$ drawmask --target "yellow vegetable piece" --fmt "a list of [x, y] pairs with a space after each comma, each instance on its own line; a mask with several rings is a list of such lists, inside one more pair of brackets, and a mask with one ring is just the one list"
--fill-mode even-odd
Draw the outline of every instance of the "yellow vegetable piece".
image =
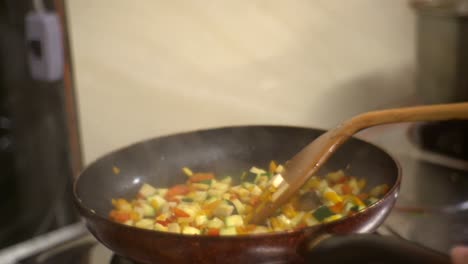
[[275, 173], [277, 168], [277, 166], [276, 162], [272, 160], [269, 165], [269, 172], [271, 173]]
[[189, 168], [185, 167], [181, 169], [183, 170], [182, 171], [189, 177], [190, 177], [194, 174], [193, 173]]
[[368, 182], [364, 179], [360, 179], [357, 183], [358, 186], [361, 191], [364, 189], [367, 183]]
[[342, 218], [342, 215], [338, 214], [337, 214], [330, 216], [324, 219], [323, 222], [326, 223], [334, 221], [339, 219]]
[[332, 191], [326, 191], [323, 195], [325, 199], [333, 203], [343, 202], [342, 196], [341, 198], [336, 192]]
[[289, 203], [285, 205], [281, 208], [283, 214], [289, 218], [294, 218], [297, 214], [296, 210], [294, 208], [291, 203]]

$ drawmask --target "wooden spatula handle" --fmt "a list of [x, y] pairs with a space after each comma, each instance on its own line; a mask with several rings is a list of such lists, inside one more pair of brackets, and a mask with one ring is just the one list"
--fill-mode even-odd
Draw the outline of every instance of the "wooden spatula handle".
[[362, 129], [377, 125], [402, 122], [427, 121], [436, 121], [454, 119], [468, 119], [468, 102], [462, 102], [464, 103], [445, 104], [421, 106], [409, 107], [376, 111], [373, 111], [362, 114], [350, 119], [343, 124], [345, 126], [351, 126], [349, 129], [354, 133]]

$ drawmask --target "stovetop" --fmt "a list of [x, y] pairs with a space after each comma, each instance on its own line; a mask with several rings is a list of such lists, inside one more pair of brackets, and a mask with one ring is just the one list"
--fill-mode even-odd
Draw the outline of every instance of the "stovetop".
[[[415, 242], [438, 251], [447, 253], [454, 244], [468, 244], [468, 162], [462, 158], [464, 153], [452, 148], [436, 148], [437, 144], [432, 144], [429, 138], [439, 143], [445, 141], [451, 143], [458, 132], [444, 134], [440, 137], [414, 131], [424, 131], [426, 125], [402, 124], [396, 124], [372, 128], [361, 132], [358, 137], [383, 147], [398, 160], [402, 168], [403, 176], [400, 195], [396, 204], [390, 215], [377, 232], [382, 235], [395, 236]], [[55, 263], [88, 264], [107, 263], [118, 264], [122, 263], [129, 264], [134, 262], [115, 255], [109, 250], [95, 240], [86, 230], [83, 224], [79, 223], [69, 229], [73, 231], [57, 235], [63, 237], [51, 239], [50, 245], [57, 245], [48, 250], [43, 249], [32, 251], [27, 258], [19, 258], [26, 255], [27, 245], [19, 245], [15, 247], [0, 250], [0, 263], [42, 264]], [[36, 240], [44, 241], [43, 237]], [[63, 243], [59, 241], [68, 241]]]

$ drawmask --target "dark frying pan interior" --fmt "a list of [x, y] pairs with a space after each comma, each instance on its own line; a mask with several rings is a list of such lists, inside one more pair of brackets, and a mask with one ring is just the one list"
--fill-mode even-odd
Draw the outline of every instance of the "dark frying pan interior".
[[[196, 171], [211, 171], [219, 175], [228, 175], [238, 179], [242, 171], [248, 170], [252, 166], [267, 167], [270, 160], [284, 162], [308, 143], [324, 131], [315, 129], [280, 126], [245, 126], [214, 129], [185, 133], [158, 138], [135, 144], [112, 153], [91, 164], [81, 175], [75, 186], [76, 198], [82, 201], [82, 205], [93, 210], [99, 215], [106, 217], [111, 209], [111, 198], [123, 197], [132, 199], [143, 182], [156, 186], [162, 187], [184, 182], [187, 178], [181, 171], [182, 167], [186, 166]], [[355, 139], [350, 139], [331, 159], [323, 168], [319, 174], [339, 169], [346, 169], [348, 174], [366, 178], [369, 186], [386, 183], [393, 187], [398, 175], [398, 167], [389, 155], [379, 148], [365, 142]], [[119, 168], [119, 173], [114, 172], [114, 167]]]

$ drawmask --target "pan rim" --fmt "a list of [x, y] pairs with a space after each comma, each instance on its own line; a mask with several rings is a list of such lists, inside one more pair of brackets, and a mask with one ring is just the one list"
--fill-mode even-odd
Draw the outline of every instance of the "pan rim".
[[344, 222], [353, 219], [378, 206], [385, 201], [392, 195], [398, 195], [398, 190], [401, 184], [402, 170], [400, 162], [390, 153], [382, 147], [372, 142], [353, 136], [350, 139], [363, 142], [377, 149], [388, 156], [395, 164], [397, 171], [396, 179], [385, 195], [376, 202], [353, 215], [344, 217], [327, 223], [322, 223], [312, 226], [308, 226], [297, 229], [282, 231], [277, 231], [269, 233], [251, 234], [243, 234], [228, 236], [193, 235], [183, 234], [179, 234], [168, 232], [153, 230], [149, 230], [123, 224], [112, 221], [101, 214], [97, 214], [94, 210], [84, 205], [77, 193], [77, 185], [79, 180], [86, 171], [93, 165], [113, 154], [151, 140], [161, 139], [199, 132], [203, 132], [226, 129], [245, 128], [278, 128], [295, 129], [316, 130], [325, 133], [325, 129], [304, 126], [286, 125], [262, 124], [249, 124], [245, 125], [238, 125], [203, 128], [172, 133], [167, 134], [145, 139], [139, 140], [133, 143], [123, 146], [111, 151], [107, 152], [88, 164], [85, 169], [80, 172], [73, 182], [73, 201], [78, 208], [82, 215], [85, 215], [118, 227], [145, 233], [152, 236], [164, 236], [187, 239], [234, 240], [249, 238], [261, 239], [272, 238], [277, 236], [296, 235], [300, 233], [309, 232], [322, 227], [330, 226]]

